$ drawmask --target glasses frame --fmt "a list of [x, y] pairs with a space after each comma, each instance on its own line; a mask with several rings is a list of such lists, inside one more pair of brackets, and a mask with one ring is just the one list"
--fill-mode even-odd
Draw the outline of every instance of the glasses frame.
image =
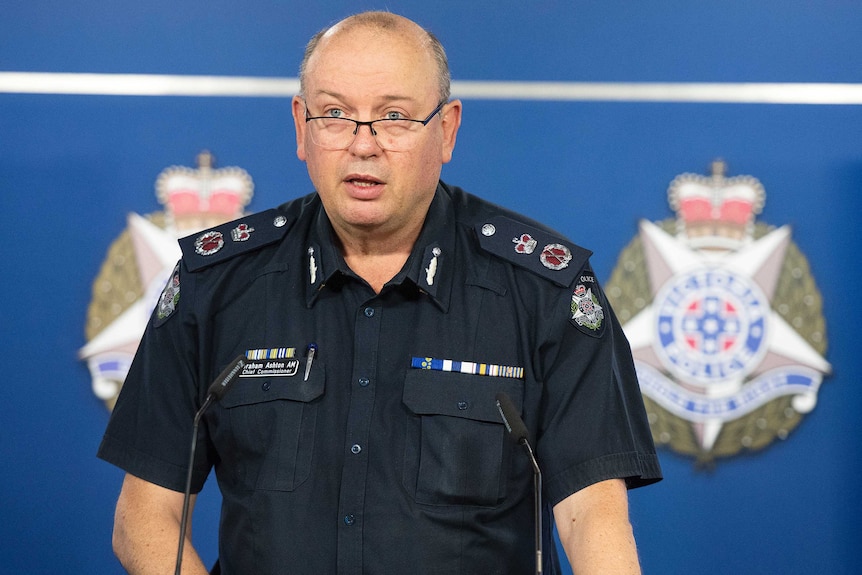
[[374, 128], [373, 124], [381, 122], [388, 122], [397, 121], [401, 122], [405, 121], [417, 123], [426, 126], [442, 109], [449, 101], [446, 99], [440, 101], [431, 113], [424, 120], [408, 119], [399, 119], [395, 120], [386, 118], [382, 118], [369, 121], [360, 121], [349, 118], [336, 118], [324, 116], [310, 116], [307, 104], [304, 100], [306, 117], [305, 118], [306, 124], [313, 120], [331, 120], [348, 121], [353, 122], [356, 126], [352, 133], [353, 137], [344, 147], [338, 148], [328, 148], [318, 144], [312, 137], [312, 142], [316, 145], [322, 148], [334, 151], [348, 149], [352, 144], [361, 126], [368, 126], [371, 133], [378, 145], [383, 149], [387, 149], [376, 139], [377, 133]]

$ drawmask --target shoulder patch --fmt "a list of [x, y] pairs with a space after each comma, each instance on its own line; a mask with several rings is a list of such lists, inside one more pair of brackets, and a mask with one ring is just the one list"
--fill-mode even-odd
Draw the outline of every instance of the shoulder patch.
[[166, 322], [173, 314], [179, 304], [180, 292], [180, 264], [178, 263], [171, 273], [164, 288], [159, 297], [155, 310], [154, 326], [158, 327]]
[[262, 211], [180, 239], [179, 244], [183, 254], [183, 258], [188, 269], [193, 272], [273, 243], [283, 237], [289, 227], [287, 218], [277, 209]]
[[571, 285], [581, 269], [587, 261], [591, 252], [549, 232], [504, 216], [498, 215], [476, 223], [474, 227], [481, 246], [484, 250], [521, 267], [525, 268], [563, 287]]
[[590, 336], [598, 338], [602, 337], [605, 330], [605, 323], [608, 305], [589, 263], [586, 263], [577, 275], [572, 294], [570, 307], [571, 311], [570, 321], [578, 330]]

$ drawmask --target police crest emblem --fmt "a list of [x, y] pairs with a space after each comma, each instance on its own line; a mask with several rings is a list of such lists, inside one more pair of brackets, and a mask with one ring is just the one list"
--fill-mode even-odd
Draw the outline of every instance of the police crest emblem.
[[832, 372], [824, 356], [827, 344], [821, 297], [805, 257], [792, 241], [789, 226], [774, 227], [754, 221], [765, 205], [765, 192], [759, 180], [750, 176], [725, 177], [725, 163], [716, 160], [710, 176], [683, 173], [671, 182], [667, 196], [677, 218], [656, 223], [641, 221], [639, 233], [622, 252], [604, 292], [617, 313], [630, 342], [655, 442], [683, 455], [695, 457], [699, 463], [712, 463], [716, 459], [765, 448], [776, 439], [784, 439], [815, 406], [822, 378]]
[[573, 291], [571, 307], [572, 315], [571, 320], [578, 326], [584, 327], [592, 331], [596, 331], [600, 330], [604, 316], [604, 311], [598, 299], [592, 292], [592, 288], [587, 288], [582, 284], [578, 284]]
[[[241, 217], [252, 196], [254, 182], [246, 171], [236, 167], [214, 169], [212, 154], [203, 151], [198, 157], [198, 169], [181, 166], [168, 167], [157, 177], [156, 196], [166, 210], [143, 216], [133, 213], [128, 216], [128, 226], [112, 244], [93, 285], [92, 296], [87, 312], [85, 332], [87, 343], [78, 353], [80, 359], [86, 361], [91, 377], [93, 393], [112, 409], [124, 381], [149, 318], [153, 315], [157, 322], [165, 322], [173, 314], [180, 300], [180, 280], [177, 262], [181, 256], [177, 239]], [[219, 238], [209, 237], [201, 242], [201, 251], [217, 251]], [[238, 233], [249, 233], [252, 229], [241, 229]], [[244, 235], [233, 240], [244, 241]]]

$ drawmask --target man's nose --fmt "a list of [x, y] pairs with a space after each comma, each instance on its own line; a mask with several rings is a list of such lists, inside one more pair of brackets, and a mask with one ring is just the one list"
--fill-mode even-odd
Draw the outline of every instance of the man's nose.
[[[370, 149], [380, 149], [380, 146], [376, 138], [376, 132], [373, 125], [370, 123], [357, 124], [354, 134], [354, 138], [349, 148], [364, 152]], [[368, 131], [361, 129], [364, 127], [368, 127]]]

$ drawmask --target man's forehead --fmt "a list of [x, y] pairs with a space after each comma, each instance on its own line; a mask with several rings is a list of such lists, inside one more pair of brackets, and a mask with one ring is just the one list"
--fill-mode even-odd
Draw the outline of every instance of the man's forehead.
[[436, 83], [436, 65], [426, 46], [410, 35], [386, 30], [361, 29], [342, 31], [319, 45], [309, 61], [307, 76], [306, 96], [310, 98], [330, 96], [345, 99], [363, 94], [390, 101], [421, 99], [427, 91], [435, 89]]

